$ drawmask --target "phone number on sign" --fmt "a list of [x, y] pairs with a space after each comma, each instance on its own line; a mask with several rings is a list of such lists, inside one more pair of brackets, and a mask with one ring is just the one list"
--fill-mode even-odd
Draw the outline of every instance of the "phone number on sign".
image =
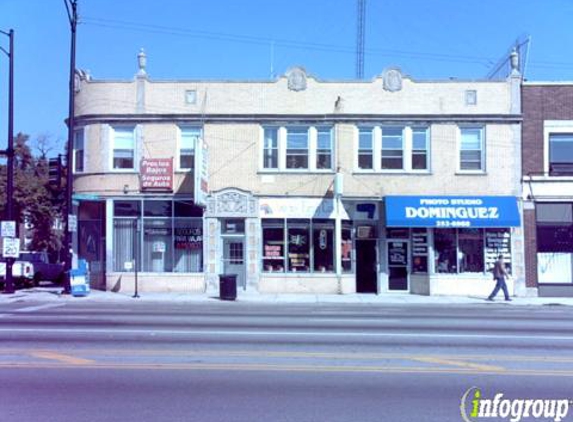
[[450, 227], [454, 228], [463, 227], [471, 227], [471, 222], [469, 221], [437, 221], [436, 223], [436, 227]]

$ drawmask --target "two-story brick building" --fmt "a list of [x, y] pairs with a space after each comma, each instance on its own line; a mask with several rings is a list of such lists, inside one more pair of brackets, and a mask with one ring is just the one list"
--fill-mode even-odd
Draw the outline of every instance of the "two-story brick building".
[[273, 293], [300, 292], [353, 293], [488, 294], [494, 284], [489, 270], [496, 255], [504, 253], [514, 275], [510, 288], [519, 293], [524, 290], [523, 234], [521, 229], [520, 110], [520, 76], [516, 72], [504, 81], [416, 81], [391, 68], [369, 81], [322, 81], [295, 67], [273, 81], [153, 81], [147, 76], [143, 59], [138, 74], [132, 81], [100, 81], [81, 76], [76, 97], [76, 134], [74, 173], [74, 191], [79, 219], [78, 254], [90, 261], [95, 283], [112, 290], [133, 290], [136, 269], [140, 289], [197, 292], [216, 290], [219, 273], [237, 273], [240, 290]]
[[573, 83], [537, 82], [524, 82], [522, 89], [523, 117], [523, 145], [522, 149], [524, 200], [524, 225], [526, 244], [527, 285], [532, 291], [538, 290], [539, 296], [573, 296]]

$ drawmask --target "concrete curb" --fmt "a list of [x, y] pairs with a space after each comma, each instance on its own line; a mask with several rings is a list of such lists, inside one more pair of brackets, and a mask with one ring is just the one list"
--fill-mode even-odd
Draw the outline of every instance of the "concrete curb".
[[[348, 295], [278, 294], [239, 294], [235, 302], [240, 303], [267, 304], [326, 304], [330, 305], [339, 304], [402, 305], [410, 304], [415, 305], [479, 305], [490, 306], [494, 305], [517, 306], [573, 306], [573, 298], [555, 298], [521, 297], [512, 298], [512, 302], [505, 302], [502, 298], [498, 298], [493, 303], [479, 297], [437, 296], [422, 296], [405, 293], [373, 295], [360, 294]], [[102, 303], [166, 302], [179, 303], [208, 303], [221, 302], [218, 297], [212, 294], [166, 293], [140, 292], [140, 298], [133, 298], [131, 294], [107, 292], [92, 290], [86, 297], [77, 297], [70, 295], [61, 295], [62, 288], [52, 288], [40, 287], [30, 289], [20, 290], [10, 295], [0, 293], [0, 305], [9, 303], [36, 302]]]

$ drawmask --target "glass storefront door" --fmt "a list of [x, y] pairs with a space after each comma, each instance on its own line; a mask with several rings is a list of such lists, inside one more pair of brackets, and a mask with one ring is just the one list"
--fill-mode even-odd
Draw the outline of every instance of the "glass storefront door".
[[407, 291], [409, 287], [408, 286], [408, 256], [409, 242], [404, 240], [388, 240], [387, 243], [388, 263], [389, 275], [389, 282], [388, 287], [390, 291]]

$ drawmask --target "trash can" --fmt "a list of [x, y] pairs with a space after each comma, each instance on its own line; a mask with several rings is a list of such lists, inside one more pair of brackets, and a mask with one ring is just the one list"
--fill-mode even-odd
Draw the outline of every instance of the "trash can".
[[219, 276], [220, 286], [219, 284], [220, 298], [222, 300], [235, 300], [237, 296], [237, 274], [220, 274]]

